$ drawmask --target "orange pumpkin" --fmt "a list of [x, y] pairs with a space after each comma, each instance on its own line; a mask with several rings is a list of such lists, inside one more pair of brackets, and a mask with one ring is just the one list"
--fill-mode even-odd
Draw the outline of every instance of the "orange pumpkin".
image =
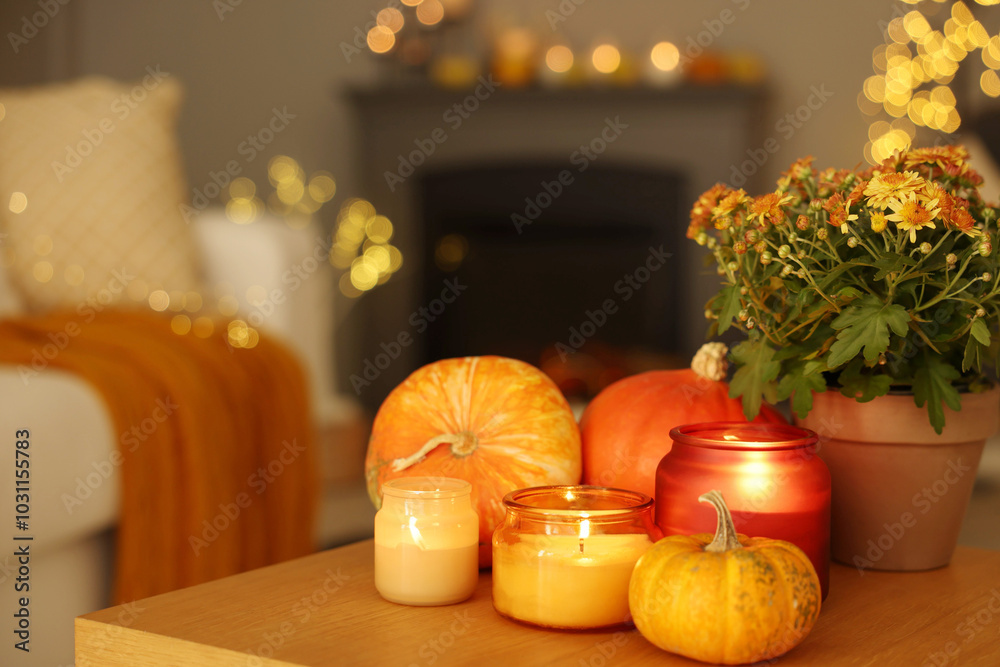
[[579, 430], [568, 403], [553, 382], [539, 370], [524, 362], [495, 356], [446, 359], [419, 368], [389, 394], [376, 415], [366, 457], [367, 492], [377, 508], [381, 505], [381, 484], [391, 479], [404, 476], [445, 476], [468, 480], [472, 485], [473, 504], [480, 517], [480, 566], [491, 564], [493, 528], [504, 518], [502, 499], [509, 491], [534, 486], [579, 483], [581, 471], [581, 448]]
[[[740, 399], [729, 398], [729, 385], [716, 378], [725, 376], [725, 346], [720, 343], [709, 343], [702, 347], [689, 369], [651, 371], [628, 377], [609, 385], [587, 407], [580, 422], [583, 452], [583, 472], [582, 483], [628, 489], [655, 497], [655, 472], [659, 463], [673, 445], [668, 433], [672, 428], [686, 424], [719, 421], [745, 421]], [[788, 423], [779, 412], [764, 404], [755, 422]]]
[[721, 493], [712, 490], [698, 499], [712, 504], [719, 515], [716, 535], [669, 536], [659, 541], [640, 558], [631, 576], [629, 590], [629, 608], [636, 626], [644, 637], [659, 648], [705, 662], [725, 664], [755, 663], [782, 655], [796, 646], [809, 634], [820, 613], [821, 592], [819, 579], [808, 557], [796, 546], [788, 542], [761, 537], [738, 535]]

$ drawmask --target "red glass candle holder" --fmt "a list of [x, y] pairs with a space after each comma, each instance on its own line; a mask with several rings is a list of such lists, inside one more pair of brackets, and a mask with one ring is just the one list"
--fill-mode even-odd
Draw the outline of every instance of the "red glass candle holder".
[[655, 520], [664, 535], [710, 533], [715, 531], [716, 517], [713, 507], [697, 500], [700, 495], [714, 489], [722, 493], [731, 512], [737, 531], [752, 537], [767, 537], [788, 541], [801, 548], [810, 559], [819, 577], [824, 599], [828, 591], [831, 480], [828, 469], [816, 453], [817, 435], [810, 430], [787, 425], [715, 422], [681, 426], [671, 430], [672, 448], [658, 465], [655, 484]]

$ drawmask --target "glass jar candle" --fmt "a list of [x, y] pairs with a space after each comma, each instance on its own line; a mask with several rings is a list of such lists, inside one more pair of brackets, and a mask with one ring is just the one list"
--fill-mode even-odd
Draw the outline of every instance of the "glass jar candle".
[[376, 513], [374, 527], [375, 557], [375, 586], [382, 597], [396, 603], [419, 606], [455, 604], [470, 597], [478, 584], [478, 561], [479, 519], [471, 504], [471, 484], [465, 480], [437, 477], [403, 477], [386, 482], [382, 487], [383, 499], [381, 509]]
[[577, 485], [536, 487], [511, 492], [502, 500], [506, 510], [505, 518], [493, 534], [493, 605], [500, 614], [521, 621], [550, 628], [577, 629], [597, 628], [620, 625], [629, 621], [628, 592], [629, 581], [636, 562], [658, 537], [652, 514], [652, 499], [643, 493], [602, 487]]
[[831, 480], [828, 469], [816, 453], [817, 437], [814, 432], [796, 426], [737, 422], [715, 422], [681, 426], [670, 430], [673, 446], [658, 465], [655, 484], [656, 494], [655, 511], [656, 523], [665, 535], [710, 533], [715, 531], [716, 516], [712, 506], [697, 501], [700, 495], [714, 489], [721, 492], [731, 512], [737, 532], [753, 537], [766, 537], [784, 540], [795, 544], [809, 557], [819, 577], [824, 599], [828, 591]]

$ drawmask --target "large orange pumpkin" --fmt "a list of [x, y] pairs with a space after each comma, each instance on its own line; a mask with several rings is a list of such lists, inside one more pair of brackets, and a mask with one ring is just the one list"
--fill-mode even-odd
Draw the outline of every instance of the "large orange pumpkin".
[[[725, 377], [725, 347], [720, 343], [708, 343], [701, 349], [689, 369], [651, 371], [628, 377], [609, 385], [587, 406], [580, 423], [583, 449], [583, 483], [629, 489], [655, 497], [655, 471], [660, 461], [671, 449], [670, 429], [685, 424], [719, 421], [745, 421], [740, 400], [729, 397], [729, 384], [714, 378]], [[787, 423], [780, 413], [764, 404], [755, 422]]]
[[579, 430], [568, 403], [553, 382], [539, 370], [524, 362], [495, 356], [444, 359], [418, 369], [390, 393], [376, 415], [366, 457], [366, 478], [369, 495], [377, 508], [381, 506], [381, 486], [385, 481], [402, 476], [445, 476], [468, 480], [472, 485], [473, 504], [480, 516], [480, 566], [490, 565], [492, 530], [504, 517], [502, 499], [509, 491], [536, 486], [579, 483], [581, 471], [581, 446]]

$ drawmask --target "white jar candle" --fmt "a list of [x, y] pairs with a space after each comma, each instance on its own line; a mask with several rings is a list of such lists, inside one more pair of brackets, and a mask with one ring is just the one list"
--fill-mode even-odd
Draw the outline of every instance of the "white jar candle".
[[406, 477], [389, 481], [382, 486], [383, 502], [375, 517], [375, 585], [382, 597], [396, 603], [419, 606], [442, 605], [460, 602], [473, 594], [478, 581], [478, 561], [479, 519], [471, 504], [471, 484], [463, 480], [439, 477]]

